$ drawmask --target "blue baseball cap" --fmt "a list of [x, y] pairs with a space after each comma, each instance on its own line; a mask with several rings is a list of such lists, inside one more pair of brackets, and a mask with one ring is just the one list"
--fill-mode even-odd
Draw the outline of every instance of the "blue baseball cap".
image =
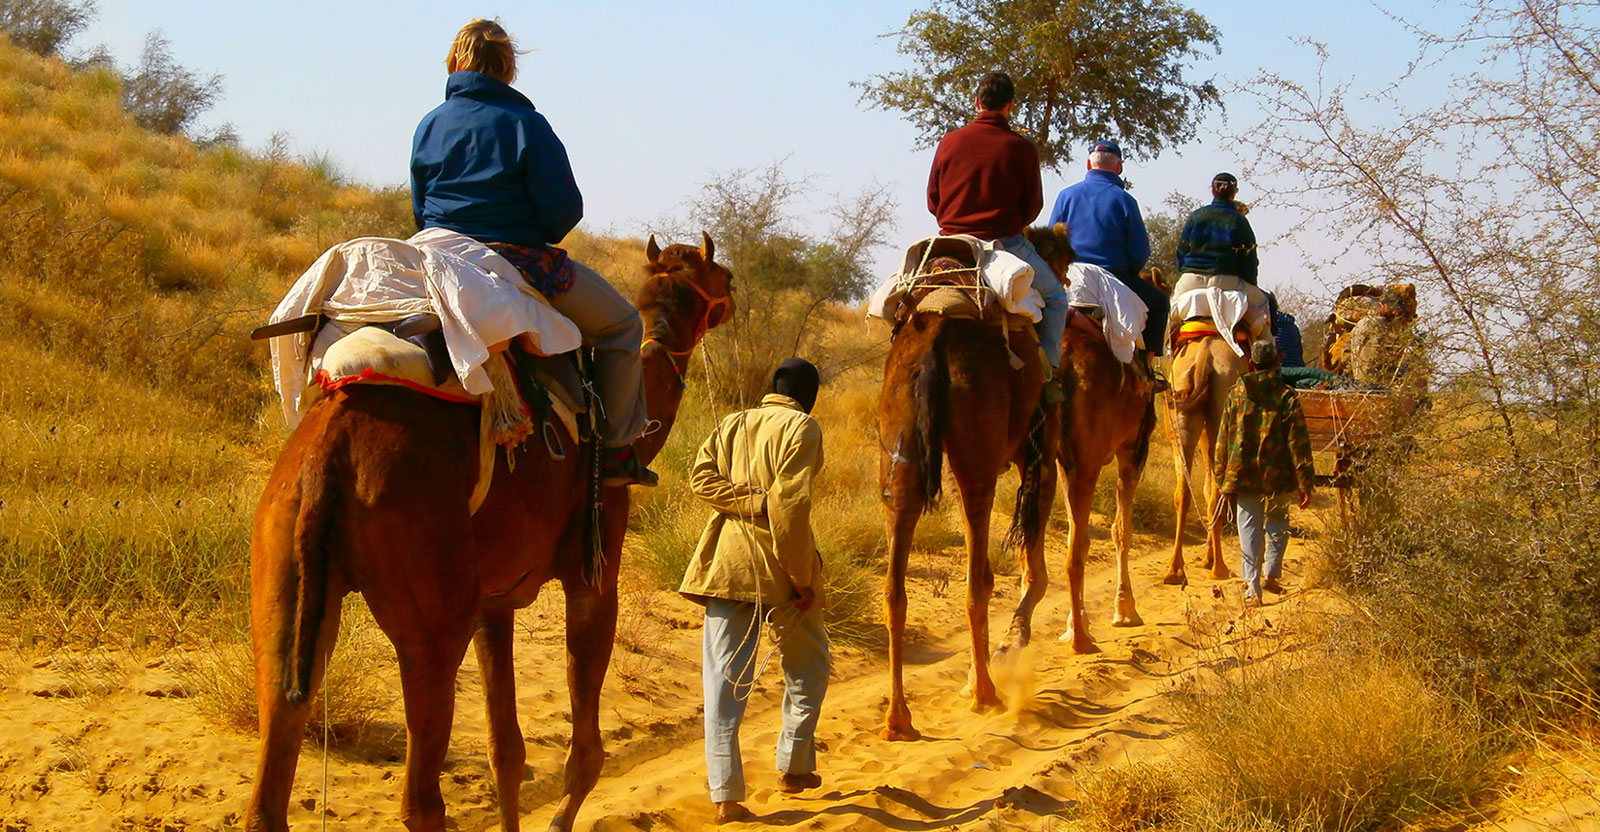
[[1122, 158], [1122, 152], [1117, 142], [1110, 140], [1100, 140], [1090, 145], [1089, 153], [1102, 152], [1107, 152], [1115, 155], [1119, 158]]

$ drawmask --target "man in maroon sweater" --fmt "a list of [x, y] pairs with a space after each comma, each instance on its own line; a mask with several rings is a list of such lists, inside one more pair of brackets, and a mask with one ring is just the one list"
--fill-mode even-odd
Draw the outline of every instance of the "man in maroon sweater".
[[[1032, 142], [1012, 130], [1008, 121], [1015, 107], [1013, 82], [1004, 72], [990, 72], [980, 80], [976, 102], [978, 114], [970, 124], [944, 135], [936, 150], [928, 186], [928, 208], [938, 221], [941, 234], [966, 234], [982, 239], [1027, 261], [1034, 270], [1033, 287], [1041, 294], [1046, 307], [1037, 329], [1052, 371], [1059, 366], [1062, 340], [1068, 309], [1067, 294], [1056, 276], [1022, 233], [1038, 215], [1043, 205], [1039, 155]], [[1052, 399], [1059, 389], [1051, 389]]]

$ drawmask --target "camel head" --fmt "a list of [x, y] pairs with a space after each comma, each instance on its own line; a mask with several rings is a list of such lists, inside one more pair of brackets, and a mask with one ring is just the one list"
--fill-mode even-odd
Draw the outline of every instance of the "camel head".
[[1057, 223], [1050, 227], [1030, 227], [1025, 232], [1028, 239], [1040, 256], [1062, 282], [1067, 283], [1067, 268], [1075, 259], [1075, 252], [1070, 243], [1068, 231], [1064, 223]]
[[640, 290], [637, 305], [646, 320], [647, 331], [654, 333], [661, 328], [680, 335], [670, 343], [683, 349], [692, 349], [708, 331], [728, 321], [734, 311], [732, 275], [730, 269], [714, 261], [715, 247], [710, 235], [703, 232], [701, 247], [675, 243], [662, 250], [652, 234], [647, 243], [646, 280]]

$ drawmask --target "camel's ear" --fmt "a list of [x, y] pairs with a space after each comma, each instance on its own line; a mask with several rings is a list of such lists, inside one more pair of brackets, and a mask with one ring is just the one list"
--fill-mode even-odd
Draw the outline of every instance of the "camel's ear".
[[661, 250], [653, 234], [648, 237], [646, 252], [648, 260], [652, 265], [658, 262]]
[[708, 233], [702, 230], [702, 243], [701, 252], [705, 261], [708, 263], [714, 262], [714, 254], [715, 248], [713, 240]]

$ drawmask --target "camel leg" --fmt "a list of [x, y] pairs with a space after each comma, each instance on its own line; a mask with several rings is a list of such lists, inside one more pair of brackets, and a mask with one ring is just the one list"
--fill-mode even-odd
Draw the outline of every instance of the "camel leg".
[[[453, 719], [457, 673], [476, 629], [479, 597], [475, 554], [464, 523], [407, 539], [403, 548], [398, 541], [382, 541], [386, 568], [369, 572], [365, 595], [375, 620], [396, 648], [407, 727], [406, 770], [401, 799], [401, 821], [411, 832], [442, 832], [445, 828], [445, 806], [439, 783], [448, 747]], [[428, 593], [417, 592], [417, 587], [429, 587]]]
[[280, 568], [257, 569], [252, 588], [252, 629], [256, 660], [256, 685], [260, 746], [258, 767], [253, 792], [246, 811], [244, 828], [250, 832], [288, 832], [287, 815], [298, 757], [315, 698], [338, 633], [344, 589], [329, 585], [307, 701], [290, 704], [284, 686], [287, 656], [294, 624], [293, 609], [282, 601], [294, 598], [296, 577], [286, 560]]
[[1211, 569], [1211, 577], [1215, 580], [1224, 580], [1232, 576], [1224, 554], [1223, 537], [1226, 521], [1220, 514], [1225, 498], [1220, 491], [1214, 478], [1209, 475], [1212, 469], [1217, 429], [1208, 423], [1205, 430], [1205, 450], [1203, 454], [1205, 467], [1206, 497], [1207, 514], [1205, 524], [1207, 531], [1206, 549], [1207, 561], [1204, 567]]
[[973, 711], [983, 711], [1003, 706], [994, 686], [989, 667], [988, 609], [992, 594], [994, 580], [988, 554], [989, 536], [994, 494], [993, 480], [986, 484], [972, 483], [958, 478], [963, 506], [967, 536], [968, 564], [966, 608], [972, 642], [973, 664], [972, 707]]
[[905, 700], [903, 681], [903, 642], [908, 601], [905, 587], [909, 554], [920, 513], [920, 505], [912, 507], [889, 508], [889, 538], [890, 558], [885, 587], [885, 601], [891, 671], [891, 688], [890, 701], [881, 735], [883, 739], [893, 741], [920, 740], [921, 733], [913, 727], [910, 712]]
[[[600, 697], [614, 642], [618, 609], [617, 576], [621, 542], [625, 529], [626, 505], [620, 512], [622, 523], [608, 524], [608, 541], [614, 541], [620, 547], [608, 556], [605, 575], [599, 588], [572, 581], [565, 585], [567, 596], [566, 606], [569, 686], [573, 733], [566, 765], [564, 792], [549, 830], [567, 832], [576, 828], [576, 817], [582, 803], [598, 781], [604, 760], [604, 752], [599, 723]], [[607, 515], [619, 516], [608, 506]]]
[[1143, 471], [1133, 464], [1133, 451], [1124, 449], [1117, 457], [1116, 513], [1113, 525], [1113, 534], [1118, 560], [1116, 608], [1112, 622], [1113, 627], [1131, 627], [1142, 626], [1143, 622], [1137, 611], [1131, 583], [1129, 564], [1131, 545], [1131, 516], [1135, 491]]
[[1024, 541], [1023, 590], [1010, 627], [1001, 646], [996, 650], [996, 656], [1012, 647], [1024, 647], [1029, 643], [1031, 636], [1031, 622], [1033, 613], [1048, 588], [1048, 570], [1044, 555], [1044, 532], [1054, 500], [1057, 486], [1057, 468], [1052, 460], [1041, 473], [1040, 502], [1040, 532], [1034, 540]]
[[1081, 466], [1067, 477], [1067, 499], [1070, 520], [1069, 551], [1066, 572], [1069, 589], [1068, 625], [1060, 637], [1061, 641], [1070, 642], [1073, 653], [1084, 654], [1098, 652], [1098, 648], [1089, 634], [1083, 601], [1085, 566], [1089, 542], [1089, 524], [1094, 492], [1099, 470], [1090, 470], [1079, 461]]
[[516, 832], [520, 827], [519, 795], [527, 752], [517, 717], [513, 655], [513, 610], [505, 609], [484, 613], [474, 640], [483, 681], [490, 742], [490, 761], [495, 780], [502, 832]]
[[[1178, 420], [1185, 418], [1169, 409], [1168, 416], [1171, 437], [1175, 451], [1173, 459], [1177, 474], [1174, 495], [1174, 506], [1176, 517], [1173, 550], [1168, 573], [1163, 580], [1165, 584], [1182, 586], [1187, 584], [1183, 537], [1189, 509], [1192, 503], [1190, 476], [1195, 467], [1192, 463], [1199, 437], [1190, 431], [1180, 429]], [[1203, 471], [1209, 478], [1209, 468]]]

